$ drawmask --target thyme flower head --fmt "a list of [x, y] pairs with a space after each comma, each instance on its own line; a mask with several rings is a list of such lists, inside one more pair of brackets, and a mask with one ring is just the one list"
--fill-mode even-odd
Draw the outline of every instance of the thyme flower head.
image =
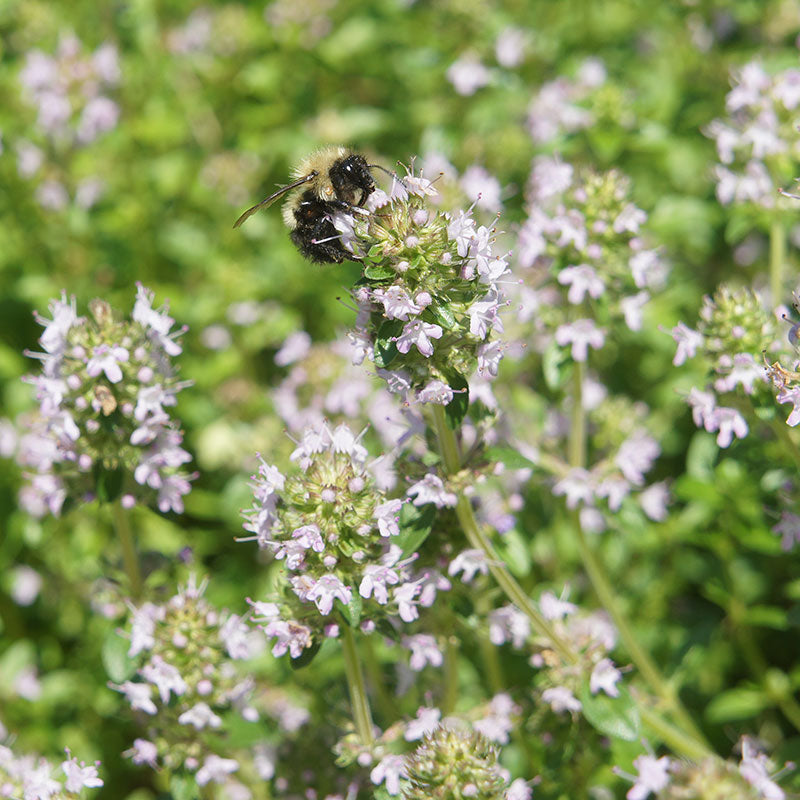
[[105, 301], [95, 299], [90, 305], [91, 317], [78, 316], [75, 300], [64, 295], [50, 303], [51, 319], [35, 317], [46, 328], [39, 340], [44, 352], [27, 354], [42, 361], [41, 373], [24, 378], [33, 386], [40, 407], [19, 443], [17, 459], [28, 472], [28, 483], [20, 492], [21, 507], [35, 516], [59, 515], [67, 502], [121, 499], [125, 507], [140, 502], [157, 505], [160, 511], [183, 512], [183, 496], [190, 491], [189, 477], [180, 469], [192, 458], [182, 447], [183, 434], [167, 410], [176, 404], [176, 394], [191, 383], [178, 380], [170, 359], [182, 353], [178, 338], [186, 329], [171, 330], [174, 322], [165, 309], [152, 308], [153, 294], [139, 284], [131, 319], [120, 319]]

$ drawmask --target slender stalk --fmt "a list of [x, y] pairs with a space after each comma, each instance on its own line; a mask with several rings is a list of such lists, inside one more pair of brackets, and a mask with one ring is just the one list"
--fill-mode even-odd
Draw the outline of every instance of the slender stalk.
[[342, 641], [345, 669], [356, 731], [363, 745], [369, 748], [373, 743], [373, 725], [369, 703], [366, 693], [365, 683], [353, 632], [349, 625], [343, 623], [341, 627], [343, 632]]
[[363, 658], [364, 667], [370, 682], [376, 707], [379, 714], [386, 720], [394, 719], [396, 715], [396, 707], [387, 689], [380, 664], [375, 654], [373, 643], [373, 637], [363, 637], [361, 651]]
[[133, 535], [131, 529], [128, 509], [123, 508], [120, 501], [116, 501], [111, 504], [113, 525], [122, 549], [123, 566], [128, 579], [132, 600], [137, 601], [141, 598], [143, 585], [138, 556]]
[[458, 643], [455, 637], [451, 635], [446, 637], [445, 654], [445, 668], [444, 672], [445, 690], [442, 702], [442, 711], [445, 717], [452, 713], [455, 707], [459, 692], [458, 677]]
[[[669, 713], [700, 743], [706, 744], [705, 738], [682, 704], [674, 688], [664, 677], [646, 650], [642, 647], [618, 604], [616, 595], [600, 563], [585, 537], [577, 511], [572, 513], [573, 527], [581, 560], [600, 603], [612, 618], [629, 655], [651, 690], [663, 701]], [[573, 468], [585, 468], [587, 448], [586, 417], [583, 401], [583, 384], [586, 362], [576, 362], [572, 389], [573, 401], [568, 448], [570, 464]]]
[[636, 702], [643, 723], [655, 733], [661, 741], [670, 747], [674, 752], [683, 754], [689, 758], [697, 761], [716, 756], [713, 752], [700, 741], [693, 740], [680, 730], [649, 709], [642, 702]]
[[784, 265], [786, 254], [786, 240], [785, 227], [780, 215], [775, 214], [770, 229], [770, 258], [769, 267], [771, 296], [773, 308], [781, 303], [783, 293]]
[[[527, 595], [509, 572], [478, 525], [468, 498], [462, 494], [458, 499], [455, 511], [463, 531], [472, 547], [483, 551], [486, 556], [489, 570], [506, 595], [529, 619], [535, 631], [548, 640], [553, 649], [568, 663], [576, 663], [577, 657], [553, 629], [550, 624], [533, 605]], [[433, 404], [433, 414], [434, 426], [446, 472], [450, 474], [457, 473], [461, 467], [457, 441], [454, 433], [447, 424], [443, 406]]]

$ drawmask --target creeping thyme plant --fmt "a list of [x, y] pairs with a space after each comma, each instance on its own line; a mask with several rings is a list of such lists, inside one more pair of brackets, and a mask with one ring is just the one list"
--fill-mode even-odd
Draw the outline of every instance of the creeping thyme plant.
[[[15, 3], [0, 19], [0, 270], [4, 288], [0, 310], [0, 457], [0, 672], [0, 797], [21, 800], [91, 797], [143, 800], [604, 800], [784, 800], [800, 788], [797, 554], [800, 538], [800, 284], [795, 273], [800, 233], [800, 25], [796, 0], [582, 4], [400, 3], [267, 0], [266, 6], [226, 1], [195, 8], [178, 1], [116, 5], [98, 16], [90, 4]], [[311, 201], [325, 175], [285, 186], [293, 163], [328, 142], [364, 155], [376, 187], [355, 206]], [[348, 251], [341, 263], [303, 263], [285, 228], [294, 210], [325, 214], [327, 252]], [[233, 231], [240, 210], [276, 193], [276, 201]]]

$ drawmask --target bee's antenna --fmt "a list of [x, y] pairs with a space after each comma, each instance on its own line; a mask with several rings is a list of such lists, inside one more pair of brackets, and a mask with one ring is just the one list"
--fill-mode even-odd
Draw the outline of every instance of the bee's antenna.
[[398, 177], [394, 171], [389, 170], [381, 165], [377, 164], [368, 164], [368, 169], [372, 169], [376, 168], [382, 171], [388, 175], [392, 177]]

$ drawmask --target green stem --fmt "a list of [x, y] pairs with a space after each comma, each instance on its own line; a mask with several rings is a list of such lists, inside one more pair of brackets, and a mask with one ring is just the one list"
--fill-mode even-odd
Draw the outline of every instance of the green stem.
[[459, 693], [458, 672], [458, 650], [457, 641], [455, 637], [451, 635], [446, 637], [445, 650], [445, 668], [444, 673], [445, 687], [445, 691], [442, 703], [442, 711], [444, 716], [451, 714], [454, 710]]
[[373, 698], [379, 714], [386, 720], [393, 720], [397, 714], [395, 704], [387, 691], [386, 683], [382, 671], [381, 665], [376, 657], [373, 645], [373, 637], [363, 637], [361, 650], [364, 665], [373, 693]]
[[[577, 662], [577, 657], [553, 629], [550, 624], [533, 605], [528, 597], [507, 569], [505, 565], [496, 553], [489, 540], [477, 524], [469, 499], [462, 494], [458, 499], [455, 512], [464, 533], [473, 548], [481, 550], [486, 556], [488, 568], [504, 593], [529, 619], [534, 630], [541, 636], [549, 640], [549, 645], [569, 664]], [[450, 475], [457, 473], [461, 468], [456, 436], [447, 423], [443, 406], [433, 405], [433, 414], [434, 426], [446, 472]]]
[[676, 753], [681, 753], [692, 760], [699, 761], [716, 755], [700, 742], [687, 737], [684, 731], [678, 729], [648, 708], [641, 701], [637, 705], [643, 723], [654, 732], [656, 736]]
[[[619, 605], [614, 591], [599, 561], [584, 534], [577, 510], [572, 515], [576, 541], [583, 565], [602, 607], [609, 613], [619, 632], [622, 641], [631, 659], [652, 691], [663, 701], [669, 713], [700, 743], [707, 747], [706, 740], [684, 707], [672, 685], [665, 679], [648, 653], [640, 644]], [[583, 383], [586, 366], [585, 362], [576, 362], [573, 377], [573, 400], [568, 447], [570, 467], [585, 469], [587, 448], [587, 423], [583, 400]]]
[[773, 307], [778, 306], [782, 300], [783, 290], [783, 270], [786, 254], [786, 238], [783, 220], [776, 214], [771, 224], [770, 233], [770, 287]]
[[130, 524], [129, 513], [127, 509], [123, 508], [120, 501], [116, 501], [111, 504], [113, 525], [122, 549], [122, 553], [124, 570], [127, 576], [132, 599], [137, 602], [141, 597], [143, 585], [138, 556]]
[[363, 745], [370, 748], [373, 743], [373, 726], [369, 704], [366, 692], [365, 683], [353, 632], [349, 625], [342, 623], [341, 628], [343, 632], [342, 641], [345, 669], [356, 731]]

